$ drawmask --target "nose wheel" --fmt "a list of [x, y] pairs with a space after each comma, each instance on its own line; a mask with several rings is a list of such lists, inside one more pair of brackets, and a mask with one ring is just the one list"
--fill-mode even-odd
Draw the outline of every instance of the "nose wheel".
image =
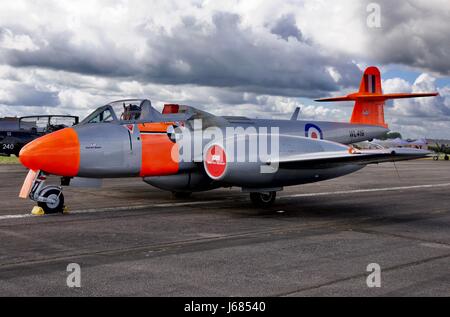
[[49, 214], [62, 213], [64, 210], [64, 196], [61, 190], [59, 189], [54, 188], [47, 191], [40, 195], [40, 199], [43, 201], [38, 201], [38, 206], [42, 208], [44, 210], [45, 214]]
[[31, 185], [31, 189], [28, 197], [32, 200], [36, 202], [39, 207], [43, 209], [44, 213], [47, 214], [64, 213], [64, 196], [62, 192], [62, 187], [53, 185], [45, 185], [47, 179], [47, 175], [41, 171], [39, 171], [33, 181]]

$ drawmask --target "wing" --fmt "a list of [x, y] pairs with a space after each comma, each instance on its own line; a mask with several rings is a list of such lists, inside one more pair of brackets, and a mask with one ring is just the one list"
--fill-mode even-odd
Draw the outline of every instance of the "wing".
[[432, 152], [407, 148], [394, 148], [392, 149], [356, 151], [339, 151], [331, 152], [327, 151], [295, 155], [281, 158], [278, 162], [280, 168], [289, 169], [318, 168], [324, 168], [332, 166], [354, 164], [361, 165], [376, 164], [385, 162], [389, 162], [418, 159], [425, 157]]

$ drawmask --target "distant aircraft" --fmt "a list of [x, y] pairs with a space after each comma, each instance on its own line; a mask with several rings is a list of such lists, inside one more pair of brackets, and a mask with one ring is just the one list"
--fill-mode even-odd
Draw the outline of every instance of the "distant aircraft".
[[0, 119], [0, 156], [7, 156], [14, 155], [18, 156], [23, 146], [35, 139], [45, 134], [78, 124], [79, 118], [75, 116], [59, 115], [40, 115], [36, 116], [29, 116], [17, 118], [6, 118]]
[[373, 139], [370, 143], [374, 145], [378, 145], [385, 148], [407, 147], [414, 148], [423, 149], [427, 147], [428, 143], [426, 139], [408, 140], [404, 140], [400, 138], [396, 138], [394, 139], [389, 139], [385, 140]]
[[449, 145], [436, 143], [434, 147], [432, 149], [435, 153], [434, 157], [433, 155], [433, 160], [438, 161], [441, 154], [445, 155], [444, 156], [444, 160], [447, 161], [449, 160], [450, 149]]
[[[61, 212], [64, 206], [62, 187], [75, 183], [89, 183], [96, 179], [128, 177], [140, 177], [147, 183], [164, 190], [171, 191], [177, 196], [188, 196], [191, 192], [211, 190], [222, 187], [240, 187], [244, 192], [248, 192], [253, 203], [261, 207], [269, 206], [275, 201], [276, 193], [286, 186], [310, 183], [334, 178], [354, 172], [369, 164], [384, 162], [414, 159], [428, 155], [428, 151], [409, 149], [359, 150], [347, 145], [379, 137], [389, 131], [384, 119], [384, 102], [389, 99], [436, 96], [436, 93], [402, 94], [382, 94], [380, 71], [375, 67], [370, 67], [364, 72], [359, 92], [347, 96], [322, 99], [318, 101], [356, 101], [350, 123], [297, 120], [298, 110], [290, 120], [254, 119], [244, 117], [218, 116], [187, 106], [172, 104], [166, 105], [161, 113], [154, 109], [149, 100], [123, 100], [100, 107], [75, 127], [64, 129], [42, 137], [26, 145], [20, 153], [20, 162], [30, 170], [19, 197], [32, 199], [48, 213]], [[49, 174], [61, 176], [61, 186], [44, 184]], [[269, 148], [274, 151], [263, 151]]]

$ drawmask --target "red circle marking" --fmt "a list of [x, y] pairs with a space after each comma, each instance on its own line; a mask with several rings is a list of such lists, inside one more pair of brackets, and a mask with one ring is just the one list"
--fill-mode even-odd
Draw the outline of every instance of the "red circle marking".
[[311, 138], [316, 139], [318, 139], [318, 136], [316, 132], [314, 130], [311, 134]]
[[207, 172], [210, 177], [214, 179], [218, 179], [224, 175], [226, 168], [226, 154], [223, 148], [219, 145], [213, 145], [207, 150], [205, 158], [205, 167]]

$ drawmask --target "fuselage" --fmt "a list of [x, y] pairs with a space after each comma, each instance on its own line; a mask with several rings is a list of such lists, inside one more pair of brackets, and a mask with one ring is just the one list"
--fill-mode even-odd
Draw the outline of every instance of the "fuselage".
[[[269, 187], [279, 187], [314, 182], [347, 174], [359, 170], [361, 166], [347, 166], [331, 167], [327, 169], [313, 170], [286, 171], [281, 169], [268, 175], [262, 175], [258, 172], [261, 162], [245, 162], [239, 165], [237, 175], [221, 180], [209, 177], [200, 163], [203, 159], [203, 148], [199, 156], [192, 153], [187, 159], [181, 160], [179, 144], [171, 135], [175, 126], [193, 126], [189, 120], [173, 122], [169, 117], [166, 121], [139, 123], [117, 121], [84, 123], [43, 137], [27, 145], [21, 153], [21, 162], [31, 169], [65, 177], [102, 178], [141, 177], [148, 183], [167, 190], [187, 190], [191, 191], [206, 190], [223, 186], [237, 186], [254, 188]], [[260, 135], [266, 132], [276, 134], [281, 155], [292, 153], [304, 153], [308, 151], [322, 151], [323, 149], [308, 149], [313, 143], [309, 139], [320, 139], [336, 142], [336, 149], [342, 150], [342, 144], [349, 144], [379, 137], [388, 130], [383, 127], [334, 122], [254, 119], [239, 117], [216, 117], [213, 121], [218, 129], [224, 131], [229, 128], [237, 130], [240, 134], [253, 133]], [[201, 143], [202, 148], [209, 142], [203, 139]]]
[[390, 130], [381, 126], [355, 124], [336, 122], [301, 120], [283, 120], [261, 119], [234, 118], [228, 117], [231, 125], [247, 127], [253, 126], [258, 128], [261, 127], [266, 127], [271, 128], [275, 127], [279, 128], [280, 134], [300, 136], [317, 139], [322, 139], [343, 144], [351, 144], [374, 139], [379, 137]]

